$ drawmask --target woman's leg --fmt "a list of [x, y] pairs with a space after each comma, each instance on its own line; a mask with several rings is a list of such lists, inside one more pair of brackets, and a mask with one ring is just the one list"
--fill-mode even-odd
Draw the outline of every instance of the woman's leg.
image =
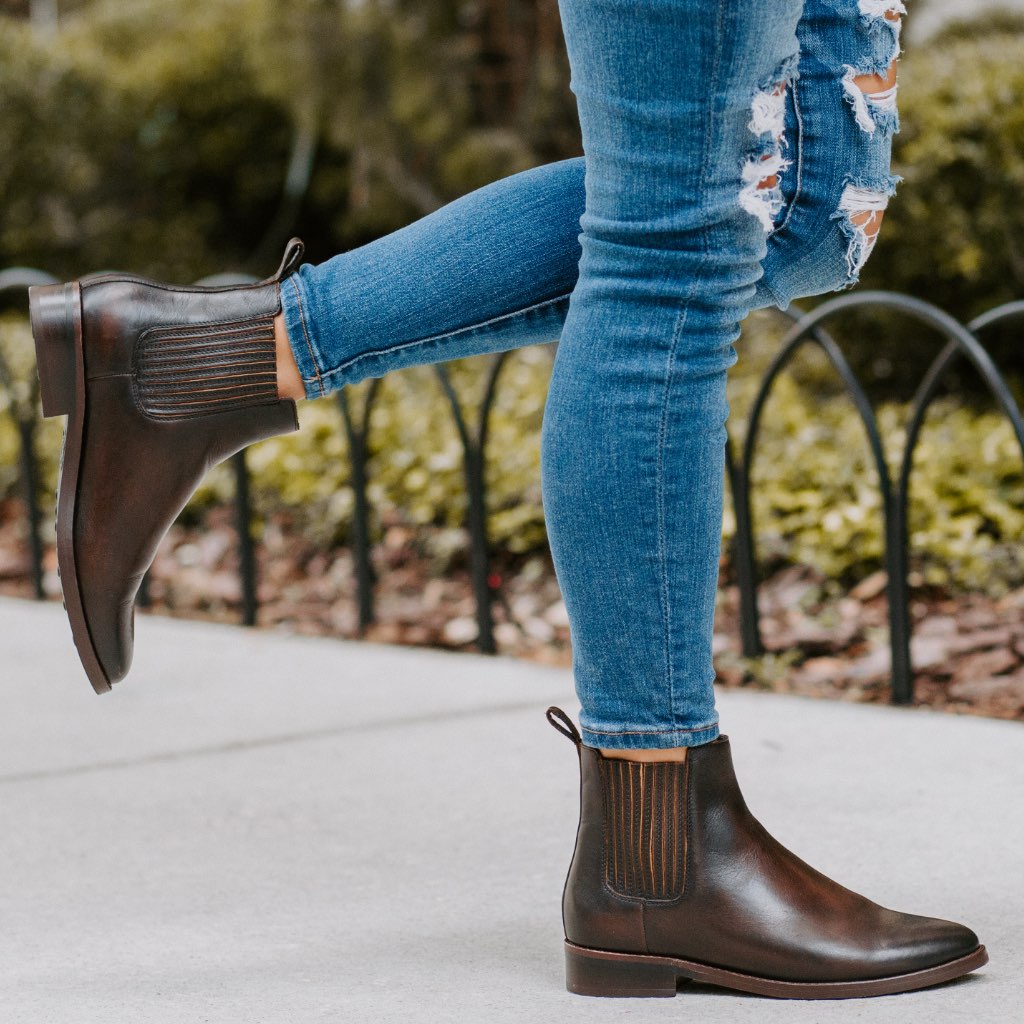
[[759, 289], [759, 302], [784, 308], [794, 299], [852, 286], [871, 252], [887, 203], [900, 179], [890, 173], [892, 135], [899, 129], [896, 102], [896, 65], [904, 6], [901, 0], [806, 0], [798, 29], [801, 51], [798, 77], [787, 94], [785, 150], [792, 162], [781, 178], [785, 204], [769, 242]]
[[[792, 72], [800, 4], [730, 0], [712, 5], [692, 0], [560, 0], [588, 162], [582, 259], [552, 377], [542, 436], [543, 495], [552, 549], [570, 616], [582, 731], [554, 707], [548, 717], [577, 747], [581, 773], [581, 816], [562, 904], [568, 989], [588, 995], [674, 996], [679, 977], [761, 994], [805, 998], [881, 995], [941, 982], [979, 967], [988, 959], [974, 932], [955, 922], [892, 911], [832, 881], [782, 846], [749, 812], [735, 777], [728, 738], [719, 735], [713, 697], [710, 642], [718, 568], [726, 416], [725, 377], [736, 356], [732, 343], [756, 293], [766, 241], [782, 211], [781, 176], [791, 169], [782, 151], [783, 101]], [[869, 226], [866, 218], [843, 229], [848, 278], [857, 270]], [[622, 749], [688, 747], [679, 760], [625, 759]]]
[[291, 347], [309, 398], [315, 398], [368, 377], [378, 377], [405, 367], [558, 340], [580, 261], [579, 220], [582, 210], [582, 159], [551, 163], [507, 177], [468, 194], [400, 230], [315, 266], [307, 264], [283, 282], [281, 293], [283, 314]]
[[707, 743], [718, 735], [711, 647], [722, 521], [727, 370], [738, 359], [733, 343], [755, 299], [780, 167], [781, 115], [752, 131], [752, 97], [781, 95], [795, 66], [800, 0], [762, 4], [737, 0], [710, 6], [694, 0], [659, 0], [639, 6], [629, 0], [562, 0], [563, 22], [583, 134], [587, 167], [581, 262], [552, 376], [542, 434], [543, 498], [552, 552], [569, 615], [584, 743], [602, 748], [674, 748]]
[[[570, 20], [566, 32], [588, 154], [509, 177], [470, 194], [398, 232], [297, 274], [284, 282], [284, 311], [308, 396], [401, 367], [562, 338], [545, 424], [545, 504], [553, 552], [570, 613], [585, 738], [609, 748], [679, 748], [715, 736], [710, 649], [719, 546], [725, 370], [736, 360], [730, 341], [747, 310], [851, 285], [866, 259], [895, 181], [889, 172], [901, 3], [876, 4], [868, 16], [855, 0], [812, 0], [789, 5], [790, 51], [741, 74], [730, 98], [733, 148], [716, 168], [722, 180], [697, 180], [712, 125], [699, 87], [677, 96], [682, 113], [660, 119], [678, 81], [668, 49], [701, 41], [690, 35], [654, 39], [658, 27], [686, 17], [686, 3], [660, 3], [649, 15], [584, 4], [587, 34]], [[594, 84], [613, 81], [612, 59], [625, 79], [633, 57], [639, 62], [633, 95], [609, 99]], [[600, 57], [580, 58], [580, 47], [611, 23], [625, 46], [644, 43], [634, 56], [596, 39]], [[667, 698], [633, 721], [619, 721], [652, 687]], [[732, 206], [707, 227], [702, 187]], [[663, 82], [644, 69], [656, 62], [666, 71]], [[616, 104], [635, 116], [612, 120]], [[595, 208], [587, 210], [587, 166]], [[579, 437], [592, 446], [581, 460]]]
[[[305, 265], [283, 287], [284, 318], [306, 397], [314, 398], [361, 379], [409, 366], [552, 341], [560, 336], [580, 269], [580, 221], [586, 204], [586, 160], [579, 156], [531, 169], [482, 187], [398, 231], [315, 266]], [[888, 173], [891, 139], [896, 123], [894, 79], [902, 0], [809, 0], [799, 25], [799, 78], [784, 91], [768, 87], [751, 103], [750, 120], [769, 133], [785, 124], [779, 153], [781, 181], [777, 189], [764, 189], [762, 176], [745, 181], [747, 209], [774, 222], [750, 309], [789, 305], [792, 300], [852, 285], [871, 249], [886, 201], [897, 180]], [[678, 143], [697, 147], [699, 139]]]

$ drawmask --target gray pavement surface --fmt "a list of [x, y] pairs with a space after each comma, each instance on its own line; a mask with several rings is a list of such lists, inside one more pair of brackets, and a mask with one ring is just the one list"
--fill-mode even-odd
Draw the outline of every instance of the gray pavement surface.
[[991, 962], [974, 975], [921, 993], [828, 1003], [774, 1001], [692, 986], [669, 1000], [609, 1000], [573, 996], [564, 991], [559, 900], [576, 828], [578, 772], [572, 745], [547, 725], [542, 712], [553, 701], [576, 716], [570, 673], [502, 658], [316, 639], [141, 617], [134, 672], [108, 696], [94, 696], [78, 666], [61, 607], [0, 599], [0, 1017], [4, 1024], [243, 1022], [652, 1022], [1010, 1022], [1021, 1020], [1024, 1001], [1024, 729], [1016, 723], [754, 693], [721, 692], [720, 709], [747, 802], [772, 833], [816, 867], [886, 906], [965, 921], [989, 947]]

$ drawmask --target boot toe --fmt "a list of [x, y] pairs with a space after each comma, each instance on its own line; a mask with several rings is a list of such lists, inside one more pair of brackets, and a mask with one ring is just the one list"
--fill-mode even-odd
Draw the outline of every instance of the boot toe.
[[935, 919], [932, 930], [934, 934], [933, 947], [936, 962], [942, 962], [957, 959], [977, 949], [980, 944], [979, 938], [973, 930], [964, 925], [951, 921]]
[[[86, 587], [86, 619], [89, 636], [102, 679], [92, 679], [94, 687], [100, 692], [123, 679], [128, 673], [132, 665], [134, 646], [134, 588], [130, 594], [116, 595]], [[89, 673], [91, 678], [96, 669]]]
[[969, 928], [956, 922], [940, 919], [922, 917], [916, 919], [898, 958], [901, 962], [901, 969], [906, 972], [924, 969], [956, 960], [976, 950], [981, 945], [977, 934]]

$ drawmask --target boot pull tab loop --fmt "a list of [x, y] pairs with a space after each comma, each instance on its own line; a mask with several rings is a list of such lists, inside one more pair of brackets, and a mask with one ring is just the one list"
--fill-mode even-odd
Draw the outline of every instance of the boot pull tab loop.
[[299, 238], [293, 237], [287, 243], [280, 267], [272, 278], [268, 279], [268, 283], [279, 282], [297, 270], [301, 263], [304, 253], [304, 244]]
[[567, 714], [561, 709], [556, 706], [550, 706], [546, 712], [547, 721], [557, 730], [575, 743], [578, 748], [582, 744], [582, 739], [578, 730]]

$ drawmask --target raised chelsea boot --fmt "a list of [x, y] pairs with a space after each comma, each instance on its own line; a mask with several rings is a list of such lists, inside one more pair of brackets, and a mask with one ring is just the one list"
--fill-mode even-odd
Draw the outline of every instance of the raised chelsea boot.
[[647, 763], [608, 757], [582, 743], [578, 730], [562, 710], [548, 708], [548, 721], [576, 744], [581, 769], [581, 810], [576, 845], [562, 896], [568, 990], [596, 996], [674, 996], [680, 978], [767, 996], [812, 999], [883, 995], [921, 988], [966, 974], [987, 963], [987, 954], [974, 932], [958, 923], [889, 910], [829, 879], [779, 844], [749, 812], [736, 781], [728, 736], [688, 749], [684, 761]]
[[209, 469], [255, 441], [298, 429], [295, 402], [278, 397], [274, 320], [280, 309], [280, 281], [300, 265], [303, 243], [292, 238], [277, 274], [261, 283], [239, 287], [176, 287], [130, 275], [96, 274], [67, 284], [30, 288], [29, 301], [44, 416], [67, 415], [57, 501], [57, 556], [66, 609], [80, 659], [97, 694], [127, 675], [133, 657], [134, 597], [160, 542]]

